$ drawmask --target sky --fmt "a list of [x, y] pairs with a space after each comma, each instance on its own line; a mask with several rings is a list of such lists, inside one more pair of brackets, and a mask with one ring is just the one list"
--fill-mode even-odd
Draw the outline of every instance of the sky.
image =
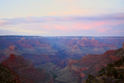
[[35, 36], [124, 36], [124, 0], [0, 0], [0, 35], [16, 35]]

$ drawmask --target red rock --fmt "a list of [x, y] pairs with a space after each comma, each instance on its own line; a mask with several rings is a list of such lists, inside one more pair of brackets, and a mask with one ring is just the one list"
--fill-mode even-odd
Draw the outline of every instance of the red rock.
[[9, 46], [9, 49], [14, 50], [14, 47], [16, 46]]
[[85, 76], [85, 74], [81, 73], [80, 74], [80, 75], [83, 79]]
[[14, 54], [10, 54], [10, 59], [15, 59], [16, 56]]
[[112, 54], [116, 52], [116, 50], [111, 50], [107, 51], [104, 53], [105, 55], [108, 54]]
[[112, 55], [117, 51], [115, 50], [111, 50], [107, 51], [103, 54], [91, 54], [93, 55], [90, 54], [85, 56], [78, 60], [70, 60], [70, 64], [69, 64], [71, 68], [72, 69], [76, 72], [80, 73], [80, 75], [83, 79], [85, 76], [88, 76], [88, 74], [93, 74], [94, 75], [100, 70], [108, 64], [113, 62], [119, 60], [119, 57]]
[[43, 82], [45, 78], [45, 74], [46, 76], [45, 72], [41, 71], [38, 70], [34, 68], [33, 63], [32, 65], [29, 61], [25, 60], [22, 56], [17, 56], [13, 54], [10, 54], [10, 57], [7, 59], [1, 62], [2, 64], [10, 68], [11, 69], [12, 69], [17, 72], [19, 76], [21, 81], [23, 82], [30, 83], [34, 83], [35, 81], [39, 81]]
[[124, 42], [122, 48], [124, 51]]

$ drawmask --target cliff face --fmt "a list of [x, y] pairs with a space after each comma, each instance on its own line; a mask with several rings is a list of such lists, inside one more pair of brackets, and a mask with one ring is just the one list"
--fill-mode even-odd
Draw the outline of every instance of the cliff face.
[[102, 68], [95, 77], [91, 75], [88, 75], [88, 79], [84, 82], [87, 83], [124, 83], [124, 56], [123, 56], [117, 61], [116, 61], [112, 64], [107, 64], [107, 67]]
[[[70, 76], [71, 74], [71, 78], [75, 78], [76, 81], [78, 81], [74, 83], [78, 83], [79, 80], [81, 81], [79, 83], [80, 83], [87, 79], [88, 75], [91, 74], [95, 76], [96, 74], [97, 76], [98, 70], [99, 72], [102, 68], [107, 67], [107, 64], [114, 63], [114, 61], [116, 61], [120, 59], [124, 54], [124, 50], [120, 49], [116, 50], [111, 50], [107, 51], [103, 54], [91, 54], [84, 56], [80, 59], [76, 60], [70, 60], [70, 62], [68, 66], [63, 69], [60, 70], [58, 74], [57, 72], [58, 77], [56, 78], [57, 82], [58, 80], [62, 82], [64, 82], [64, 81], [60, 79], [65, 79], [63, 78], [67, 76], [65, 75], [68, 75], [67, 73], [65, 74], [64, 72], [69, 72], [69, 74]], [[121, 56], [117, 56], [119, 55], [121, 54]]]
[[7, 48], [3, 50], [3, 54], [7, 56], [9, 56], [12, 52], [12, 54], [21, 55], [24, 53], [19, 49], [18, 49], [16, 45], [13, 46], [10, 46]]
[[124, 51], [124, 42], [122, 48]]
[[[25, 81], [32, 82], [36, 81], [31, 79], [35, 78], [40, 81], [43, 81], [39, 79], [39, 75], [43, 80], [46, 74], [46, 72], [44, 75], [43, 71], [38, 70], [32, 66], [34, 65], [32, 64], [39, 65], [50, 62], [54, 63], [56, 66], [55, 68], [51, 67], [53, 70], [58, 68], [58, 66], [62, 68], [67, 67], [61, 71], [62, 70], [58, 71], [63, 73], [59, 74], [57, 73], [58, 77], [56, 79], [60, 76], [59, 80], [60, 79], [63, 78], [63, 81], [66, 76], [63, 72], [67, 72], [67, 77], [68, 75], [71, 79], [69, 81], [75, 78], [75, 80], [74, 81], [82, 79], [86, 79], [88, 74], [90, 73], [94, 75], [98, 71], [103, 67], [104, 67], [108, 66], [106, 64], [110, 63], [119, 59], [120, 56], [122, 56], [124, 47], [120, 46], [124, 40], [124, 37], [49, 37], [25, 37], [21, 36], [13, 37], [6, 37], [2, 36], [4, 37], [0, 37], [0, 61], [5, 60], [3, 59], [9, 58], [1, 63], [11, 68], [17, 72], [22, 80], [25, 78], [24, 82]], [[113, 50], [118, 48], [121, 47], [123, 48], [118, 50], [114, 51]], [[7, 56], [11, 53], [15, 54], [15, 55]], [[26, 60], [30, 60], [34, 63], [33, 64], [28, 61]], [[76, 59], [80, 59], [78, 60], [72, 60], [71, 58]], [[21, 55], [23, 56], [14, 56], [16, 55]], [[106, 50], [110, 50], [106, 52], [105, 53]], [[48, 68], [49, 68], [49, 66], [45, 66]], [[105, 54], [100, 54], [103, 53]], [[68, 66], [66, 65], [69, 64]], [[72, 75], [73, 77], [71, 78]], [[70, 59], [70, 63], [69, 61]]]
[[12, 69], [18, 74], [21, 81], [22, 82], [28, 83], [32, 83], [45, 82], [45, 83], [53, 81], [52, 77], [51, 77], [46, 73], [42, 70], [35, 69], [33, 66], [34, 65], [29, 62], [30, 61], [25, 60], [22, 56], [17, 56], [13, 54], [10, 54], [10, 57], [7, 59], [3, 61], [2, 62], [3, 65], [9, 67], [11, 69]]
[[0, 63], [0, 83], [21, 83], [19, 79], [19, 75], [18, 77], [17, 73], [5, 66]]
[[[38, 54], [51, 55], [55, 55], [56, 52], [57, 54], [58, 49], [55, 48], [60, 48], [61, 50], [65, 49], [65, 53], [70, 53], [74, 55], [75, 54], [86, 54], [91, 53], [89, 54], [93, 53], [91, 54], [98, 53], [103, 53], [107, 50], [113, 50], [119, 48], [122, 43], [123, 40], [124, 42], [124, 38], [122, 37], [102, 37], [104, 38], [100, 37], [55, 37], [51, 38], [47, 37], [36, 37], [16, 36], [18, 37], [11, 36], [5, 37], [7, 36], [4, 36], [0, 37], [0, 49], [4, 50], [10, 48], [8, 49], [14, 50], [15, 48], [15, 47], [22, 51], [23, 53], [21, 54]], [[13, 54], [15, 54], [14, 51]]]
[[112, 55], [117, 51], [115, 50], [111, 50], [104, 53], [105, 54], [93, 55], [87, 55], [82, 58], [76, 62], [77, 63], [72, 64], [72, 70], [73, 68], [76, 72], [80, 72], [82, 78], [85, 79], [87, 78], [88, 74], [96, 75], [96, 74], [101, 68], [106, 67], [106, 65], [115, 61], [119, 60], [119, 57], [115, 56]]
[[[82, 37], [84, 36], [80, 37], [37, 37], [31, 36], [33, 37], [25, 36], [1, 36], [0, 39], [0, 62], [6, 58], [8, 58], [10, 53], [12, 53], [16, 55], [21, 55], [27, 60], [31, 60], [35, 66], [37, 65], [46, 63], [51, 62], [55, 64], [60, 63], [58, 62], [62, 61], [61, 63], [66, 62], [62, 60], [73, 58], [74, 59], [78, 59], [84, 56], [84, 55], [91, 54], [99, 54], [103, 53], [107, 50], [113, 50], [118, 48], [122, 46], [119, 45], [122, 45], [122, 41], [124, 41], [124, 37]], [[68, 65], [62, 65], [63, 68], [64, 67]]]
[[88, 53], [93, 54], [98, 53], [96, 54], [101, 53], [103, 53], [107, 50], [111, 50], [109, 49], [114, 50], [118, 48], [114, 45], [110, 45], [105, 43], [100, 42], [97, 40], [92, 40], [85, 37], [86, 38], [80, 38], [82, 39], [78, 38], [79, 39], [73, 38], [68, 39], [62, 38], [60, 38], [60, 39], [56, 41], [56, 45], [57, 44], [60, 46], [61, 45], [65, 51], [65, 53], [72, 54], [72, 55], [76, 54], [80, 55], [81, 54], [90, 54]]

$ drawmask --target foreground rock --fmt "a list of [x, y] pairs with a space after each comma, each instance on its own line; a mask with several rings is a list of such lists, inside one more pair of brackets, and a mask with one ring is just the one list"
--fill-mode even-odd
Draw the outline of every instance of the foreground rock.
[[3, 65], [0, 63], [0, 83], [21, 83], [19, 79], [19, 77], [16, 72]]
[[20, 78], [21, 82], [28, 83], [42, 83], [40, 82], [49, 83], [47, 82], [52, 83], [53, 83], [53, 79], [52, 78], [49, 74], [45, 73], [45, 70], [37, 69], [33, 67], [33, 64], [30, 64], [32, 63], [26, 60], [21, 56], [17, 56], [13, 54], [10, 54], [10, 57], [7, 59], [3, 61], [2, 62], [3, 65], [10, 68], [11, 69], [13, 69], [19, 76], [19, 80]]
[[108, 64], [107, 67], [103, 68], [98, 72], [100, 73], [96, 75], [98, 76], [93, 77], [95, 76], [89, 75], [87, 81], [86, 79], [85, 83], [124, 83], [124, 55], [120, 60], [116, 61], [112, 64]]

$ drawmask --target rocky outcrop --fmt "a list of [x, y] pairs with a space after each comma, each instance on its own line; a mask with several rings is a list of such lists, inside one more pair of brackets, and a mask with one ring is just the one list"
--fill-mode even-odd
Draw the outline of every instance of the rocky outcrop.
[[124, 42], [122, 48], [124, 51]]
[[18, 46], [9, 46], [8, 48], [3, 50], [3, 54], [6, 56], [9, 56], [10, 54], [21, 55], [24, 53], [18, 48], [16, 47]]
[[46, 73], [42, 70], [41, 70], [34, 68], [32, 63], [26, 60], [21, 56], [13, 55], [15, 54], [10, 54], [10, 57], [7, 59], [1, 62], [4, 66], [9, 67], [11, 69], [12, 69], [18, 74], [21, 81], [21, 82], [30, 83], [37, 83], [42, 82], [47, 83], [52, 80], [53, 80], [51, 76]]
[[70, 59], [69, 64], [69, 65], [73, 65], [72, 64], [77, 62], [77, 59]]
[[[57, 80], [59, 80], [63, 81], [60, 79], [61, 75], [63, 76], [67, 75], [62, 72], [70, 72], [72, 76], [71, 78], [75, 77], [76, 79], [75, 75], [77, 76], [77, 78], [81, 78], [82, 80], [82, 82], [87, 78], [89, 74], [96, 75], [97, 75], [97, 72], [101, 70], [103, 68], [107, 66], [107, 64], [112, 63], [115, 61], [119, 60], [120, 58], [121, 57], [117, 55], [119, 55], [123, 56], [124, 52], [124, 50], [120, 49], [116, 50], [111, 50], [107, 51], [103, 54], [89, 54], [85, 56], [84, 55], [81, 59], [75, 60], [71, 59], [73, 60], [70, 60], [70, 62], [68, 66], [61, 70], [60, 70], [58, 75]], [[61, 78], [64, 79], [64, 77]], [[80, 79], [77, 79], [78, 80]]]
[[[39, 54], [50, 55], [56, 55], [54, 54], [58, 53], [58, 49], [57, 49], [59, 46], [59, 49], [64, 50], [63, 53], [67, 53], [71, 55], [71, 54], [73, 55], [78, 54], [79, 56], [79, 54], [83, 55], [87, 54], [91, 53], [89, 54], [103, 53], [107, 50], [114, 50], [118, 48], [119, 48], [122, 43], [123, 40], [124, 42], [124, 38], [122, 37], [37, 37], [31, 36], [33, 37], [25, 36], [4, 36], [0, 37], [0, 49], [5, 50], [9, 48], [9, 49], [14, 50], [16, 48], [17, 48], [23, 52], [24, 53], [18, 54], [15, 55], [30, 54], [36, 54], [41, 55]], [[14, 52], [11, 53], [15, 54]], [[5, 54], [8, 52], [4, 53]]]
[[11, 69], [9, 69], [9, 68], [5, 66], [0, 63], [0, 83], [21, 83], [19, 79], [19, 77], [16, 72]]
[[[36, 65], [38, 65], [42, 63], [52, 62], [53, 63], [58, 63], [63, 60], [66, 59], [75, 58], [73, 59], [78, 59], [84, 56], [84, 55], [91, 54], [99, 54], [103, 53], [107, 50], [113, 50], [118, 48], [121, 47], [122, 41], [124, 41], [124, 37], [82, 37], [84, 36], [80, 37], [45, 37], [27, 36], [0, 36], [0, 61], [4, 60], [3, 57], [9, 57], [9, 54], [12, 53], [16, 55], [23, 55], [24, 58], [28, 60], [32, 60], [32, 62]], [[65, 67], [65, 65], [62, 66]]]
[[107, 64], [107, 67], [102, 68], [95, 77], [91, 75], [88, 75], [88, 79], [83, 83], [124, 83], [124, 56], [123, 56], [117, 61], [116, 61], [112, 64]]
[[[33, 73], [37, 72], [36, 73], [38, 72], [36, 68], [34, 68], [32, 64], [28, 61], [25, 60], [30, 60], [36, 65], [34, 66], [50, 62], [54, 63], [57, 66], [53, 68], [54, 69], [58, 67], [58, 64], [62, 68], [64, 68], [69, 62], [69, 68], [67, 68], [69, 72], [68, 75], [68, 76], [72, 77], [71, 76], [75, 75], [79, 77], [81, 76], [83, 78], [87, 77], [88, 72], [89, 73], [93, 73], [93, 74], [100, 70], [102, 67], [106, 67], [106, 64], [117, 60], [123, 53], [123, 48], [124, 47], [120, 46], [124, 40], [124, 37], [24, 37], [18, 36], [14, 37], [8, 36], [9, 37], [4, 36], [6, 37], [0, 37], [0, 60], [2, 60], [6, 58], [5, 56], [10, 54], [11, 53], [18, 55], [21, 55], [25, 58], [23, 58], [19, 56], [13, 56], [13, 55], [8, 58], [5, 64], [6, 65], [10, 67], [16, 71], [21, 73], [21, 79], [25, 77], [26, 76], [30, 78], [30, 77], [27, 72], [29, 71], [31, 73], [32, 70], [33, 72], [31, 76], [34, 74], [35, 77], [37, 78], [39, 77], [35, 74]], [[116, 49], [120, 47], [122, 47], [122, 48], [116, 51], [116, 54], [112, 54], [114, 53], [113, 49]], [[78, 59], [80, 60], [75, 60], [65, 61], [65, 59], [69, 59], [71, 58]], [[61, 74], [61, 78], [64, 78], [64, 72], [62, 76]], [[104, 52], [107, 50], [112, 50], [105, 53]], [[42, 71], [41, 74], [43, 74], [43, 78], [44, 76], [44, 75]], [[25, 75], [24, 73], [23, 71], [25, 71]], [[51, 64], [47, 64], [50, 65], [51, 67]], [[49, 68], [48, 66], [45, 67]], [[63, 70], [64, 71], [59, 71], [61, 72], [65, 71]], [[33, 80], [28, 79], [31, 81]], [[103, 53], [104, 53], [105, 54], [100, 54]], [[18, 64], [18, 65], [16, 64], [17, 62]]]
[[117, 49], [117, 46], [116, 45], [108, 44], [105, 42], [105, 43], [98, 40], [97, 40], [90, 38], [86, 37], [80, 38], [76, 37], [79, 39], [73, 39], [73, 37], [71, 38], [66, 38], [68, 39], [64, 38], [59, 38], [56, 42], [55, 40], [55, 45], [59, 46], [59, 49], [65, 50], [63, 52], [68, 54], [69, 55], [77, 55], [77, 56], [89, 54], [99, 54], [103, 53], [107, 50], [113, 50]]

